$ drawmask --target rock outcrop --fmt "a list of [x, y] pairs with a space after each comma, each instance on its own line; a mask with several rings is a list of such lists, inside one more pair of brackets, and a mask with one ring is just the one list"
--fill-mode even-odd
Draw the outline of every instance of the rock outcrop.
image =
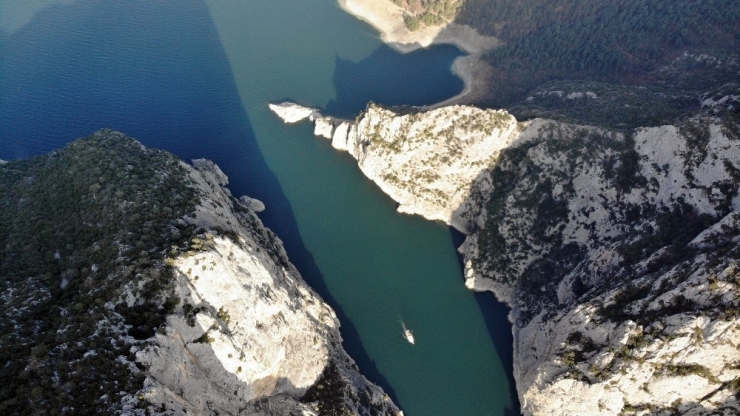
[[[0, 294], [5, 306], [0, 313], [0, 356], [6, 357], [0, 375], [5, 384], [0, 391], [0, 414], [23, 414], [30, 405], [38, 412], [64, 409], [73, 414], [262, 415], [377, 414], [392, 415], [401, 413], [384, 392], [364, 378], [342, 348], [339, 323], [333, 310], [306, 284], [288, 259], [280, 240], [255, 215], [265, 205], [251, 197], [234, 198], [226, 188], [227, 176], [210, 160], [194, 160], [192, 166], [163, 151], [149, 149], [120, 133], [103, 130], [48, 155], [0, 165], [0, 260]], [[28, 215], [18, 221], [18, 209]]]
[[740, 137], [736, 123], [703, 115], [676, 124], [620, 132], [543, 120], [520, 123], [504, 112], [457, 106], [404, 116], [372, 105], [354, 122], [315, 117], [316, 134], [331, 138], [333, 147], [346, 150], [356, 158], [362, 171], [400, 204], [398, 210], [444, 221], [469, 234], [461, 249], [466, 261], [466, 285], [473, 290], [489, 290], [511, 307], [515, 349], [514, 373], [524, 415], [711, 414], [737, 414], [740, 385], [740, 305], [739, 250], [740, 220]]
[[426, 25], [415, 30], [410, 30], [404, 20], [406, 10], [389, 0], [339, 0], [340, 6], [349, 13], [375, 27], [381, 34], [382, 41], [403, 52], [408, 52], [435, 44], [453, 44], [469, 53], [477, 55], [502, 43], [495, 38], [481, 35], [474, 28], [446, 20], [438, 24]]
[[[303, 280], [289, 261], [278, 238], [264, 227], [255, 214], [254, 206], [264, 209], [262, 202], [246, 197], [235, 200], [226, 188], [227, 178], [215, 164], [206, 160], [193, 160], [193, 167], [184, 165], [200, 199], [193, 216], [185, 220], [204, 230], [195, 250], [171, 259], [176, 278], [175, 293], [182, 301], [182, 312], [168, 316], [166, 325], [149, 347], [138, 351], [137, 360], [148, 368], [144, 395], [150, 403], [168, 408], [177, 414], [212, 413], [238, 414], [259, 404], [277, 414], [298, 409], [305, 414], [321, 414], [328, 410], [325, 406], [336, 406], [352, 414], [363, 414], [372, 411], [392, 415], [398, 411], [385, 394], [359, 374], [354, 363], [342, 349], [338, 321], [334, 312]], [[314, 402], [299, 403], [313, 385], [320, 385], [326, 377], [333, 377], [338, 391], [328, 391]], [[341, 396], [341, 404], [331, 403]]]
[[[497, 158], [501, 150], [519, 142], [530, 140], [538, 123], [519, 123], [504, 110], [485, 110], [470, 106], [443, 107], [420, 114], [400, 114], [372, 103], [355, 121], [324, 117], [316, 110], [304, 108], [292, 103], [270, 104], [271, 109], [287, 123], [301, 121], [293, 114], [302, 114], [315, 123], [315, 135], [330, 139], [333, 148], [346, 151], [356, 159], [361, 170], [386, 193], [399, 203], [398, 212], [421, 215], [428, 219], [442, 221], [462, 231], [472, 230], [474, 218], [470, 215], [478, 197], [470, 192], [483, 185], [477, 183], [479, 177]], [[285, 108], [294, 109], [286, 115]]]
[[304, 107], [294, 103], [286, 102], [285, 103], [275, 104], [270, 104], [268, 107], [287, 123], [293, 123], [298, 122], [310, 117], [313, 121], [313, 117], [319, 116], [318, 111], [310, 108]]

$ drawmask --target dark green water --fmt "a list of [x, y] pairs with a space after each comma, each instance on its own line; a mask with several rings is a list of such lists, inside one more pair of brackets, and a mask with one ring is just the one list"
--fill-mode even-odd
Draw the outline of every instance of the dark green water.
[[[352, 158], [331, 148], [327, 140], [314, 138], [309, 125], [286, 126], [266, 108], [268, 103], [287, 99], [322, 108], [332, 114], [353, 117], [370, 100], [391, 104], [430, 104], [458, 93], [463, 85], [448, 69], [458, 50], [444, 46], [403, 56], [382, 45], [373, 29], [340, 10], [334, 0], [156, 1], [40, 1], [0, 0], [0, 159], [11, 159], [44, 153], [104, 126], [119, 129], [149, 145], [173, 151], [182, 158], [207, 157], [217, 162], [231, 178], [231, 190], [238, 195], [246, 193], [264, 200], [268, 209], [261, 217], [284, 241], [290, 257], [304, 276], [339, 313], [346, 348], [369, 379], [383, 386], [407, 415], [502, 415], [517, 411], [510, 373], [511, 337], [504, 310], [489, 294], [475, 294], [465, 290], [456, 247], [460, 239], [445, 226], [395, 212], [395, 204], [361, 174]], [[401, 319], [415, 331], [417, 343], [411, 347], [401, 335]]]

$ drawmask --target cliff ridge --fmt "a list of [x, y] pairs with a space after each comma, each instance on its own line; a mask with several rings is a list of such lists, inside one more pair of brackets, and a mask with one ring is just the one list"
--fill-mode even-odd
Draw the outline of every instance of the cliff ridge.
[[740, 136], [733, 119], [701, 114], [678, 121], [675, 125], [617, 130], [538, 119], [521, 123], [504, 111], [455, 106], [403, 114], [371, 104], [355, 121], [334, 120], [314, 113], [315, 134], [332, 139], [332, 146], [355, 156], [362, 171], [399, 204], [399, 211], [445, 222], [469, 235], [462, 247], [467, 288], [490, 291], [511, 307], [514, 341], [514, 374], [524, 415], [709, 414], [736, 414], [740, 409], [736, 396], [740, 390], [738, 311], [740, 304], [737, 276], [740, 196]]
[[[0, 352], [6, 363], [0, 375], [7, 382], [0, 391], [0, 413], [23, 413], [27, 407], [85, 414], [230, 414], [237, 415], [400, 414], [399, 410], [382, 390], [364, 378], [342, 348], [339, 323], [333, 310], [306, 284], [288, 258], [279, 239], [255, 215], [265, 205], [251, 197], [234, 198], [226, 187], [228, 178], [214, 163], [200, 158], [190, 165], [165, 152], [150, 149], [118, 132], [103, 130], [48, 155], [0, 165], [1, 280], [0, 293], [6, 306], [0, 315]], [[19, 220], [15, 213], [19, 209], [34, 221]]]

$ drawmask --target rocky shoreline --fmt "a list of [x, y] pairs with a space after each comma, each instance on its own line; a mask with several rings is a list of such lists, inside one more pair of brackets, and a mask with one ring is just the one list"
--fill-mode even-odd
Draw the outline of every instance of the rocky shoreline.
[[[150, 149], [123, 134], [107, 129], [46, 155], [0, 165], [1, 188], [0, 215], [5, 231], [0, 237], [2, 258], [18, 260], [2, 262], [5, 307], [0, 317], [5, 328], [13, 327], [18, 336], [0, 338], [0, 351], [7, 359], [2, 370], [4, 383], [0, 414], [26, 414], [29, 408], [41, 413], [67, 412], [76, 414], [173, 415], [271, 415], [300, 414], [403, 415], [382, 389], [367, 380], [344, 350], [335, 312], [307, 284], [289, 260], [280, 239], [264, 226], [257, 213], [265, 209], [263, 202], [250, 197], [235, 198], [226, 187], [228, 179], [215, 163], [201, 158], [188, 165], [167, 152]], [[35, 221], [13, 221], [19, 208]], [[49, 328], [39, 336], [37, 327]]]
[[537, 122], [525, 125], [517, 123], [513, 116], [502, 110], [485, 110], [469, 106], [450, 106], [427, 111], [421, 118], [418, 114], [401, 115], [372, 103], [355, 121], [322, 116], [317, 110], [304, 107], [294, 103], [269, 104], [270, 109], [288, 124], [308, 119], [313, 122], [315, 135], [329, 139], [335, 149], [347, 152], [356, 159], [362, 172], [398, 203], [398, 213], [419, 214], [428, 220], [441, 221], [466, 234], [474, 228], [472, 213], [479, 210], [474, 193], [483, 172], [495, 159], [501, 150], [516, 141], [526, 140], [532, 135], [522, 130], [532, 131]]
[[400, 52], [406, 53], [435, 44], [452, 44], [469, 54], [458, 58], [453, 63], [452, 69], [464, 82], [465, 87], [461, 93], [441, 103], [426, 108], [431, 108], [474, 101], [477, 97], [482, 97], [487, 88], [484, 74], [489, 70], [489, 66], [479, 58], [485, 52], [502, 44], [498, 39], [481, 35], [472, 27], [453, 23], [437, 26], [426, 26], [416, 31], [410, 31], [406, 26], [403, 19], [403, 10], [388, 0], [339, 0], [340, 7], [347, 12], [371, 25], [379, 31], [383, 41]]
[[735, 393], [740, 389], [738, 312], [740, 308], [737, 237], [740, 233], [738, 186], [740, 153], [736, 128], [700, 115], [676, 125], [635, 129], [627, 133], [540, 119], [521, 123], [504, 111], [456, 105], [412, 114], [399, 114], [371, 103], [354, 121], [332, 119], [290, 102], [269, 107], [284, 120], [313, 120], [315, 135], [331, 139], [333, 148], [350, 152], [365, 175], [399, 203], [399, 211], [445, 222], [468, 235], [460, 250], [464, 257], [467, 288], [492, 292], [510, 307], [514, 339], [514, 375], [524, 415], [711, 414], [736, 414], [740, 409]]

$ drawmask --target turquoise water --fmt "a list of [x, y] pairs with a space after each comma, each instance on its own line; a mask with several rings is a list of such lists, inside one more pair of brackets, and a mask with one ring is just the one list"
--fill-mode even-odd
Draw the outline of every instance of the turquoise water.
[[[408, 415], [499, 415], [518, 412], [511, 381], [511, 336], [504, 309], [487, 294], [477, 295], [465, 290], [455, 247], [460, 238], [443, 225], [395, 213], [395, 204], [360, 174], [353, 159], [332, 149], [327, 141], [314, 137], [308, 124], [285, 126], [267, 108], [267, 103], [288, 99], [325, 109], [330, 114], [352, 117], [370, 100], [388, 104], [430, 104], [458, 93], [463, 85], [448, 69], [459, 51], [451, 47], [438, 47], [403, 56], [380, 44], [374, 29], [341, 11], [333, 0], [165, 1], [96, 2], [66, 0], [14, 21], [13, 30], [4, 30], [0, 43], [0, 160], [41, 154], [103, 126], [119, 129], [152, 146], [168, 149], [184, 158], [207, 157], [216, 161], [231, 178], [231, 191], [260, 198], [268, 205], [262, 220], [284, 240], [288, 254], [309, 283], [339, 312], [346, 349], [369, 378], [383, 387]], [[417, 343], [411, 347], [401, 336], [401, 319], [415, 331]], [[0, 2], [0, 13], [18, 10]]]

